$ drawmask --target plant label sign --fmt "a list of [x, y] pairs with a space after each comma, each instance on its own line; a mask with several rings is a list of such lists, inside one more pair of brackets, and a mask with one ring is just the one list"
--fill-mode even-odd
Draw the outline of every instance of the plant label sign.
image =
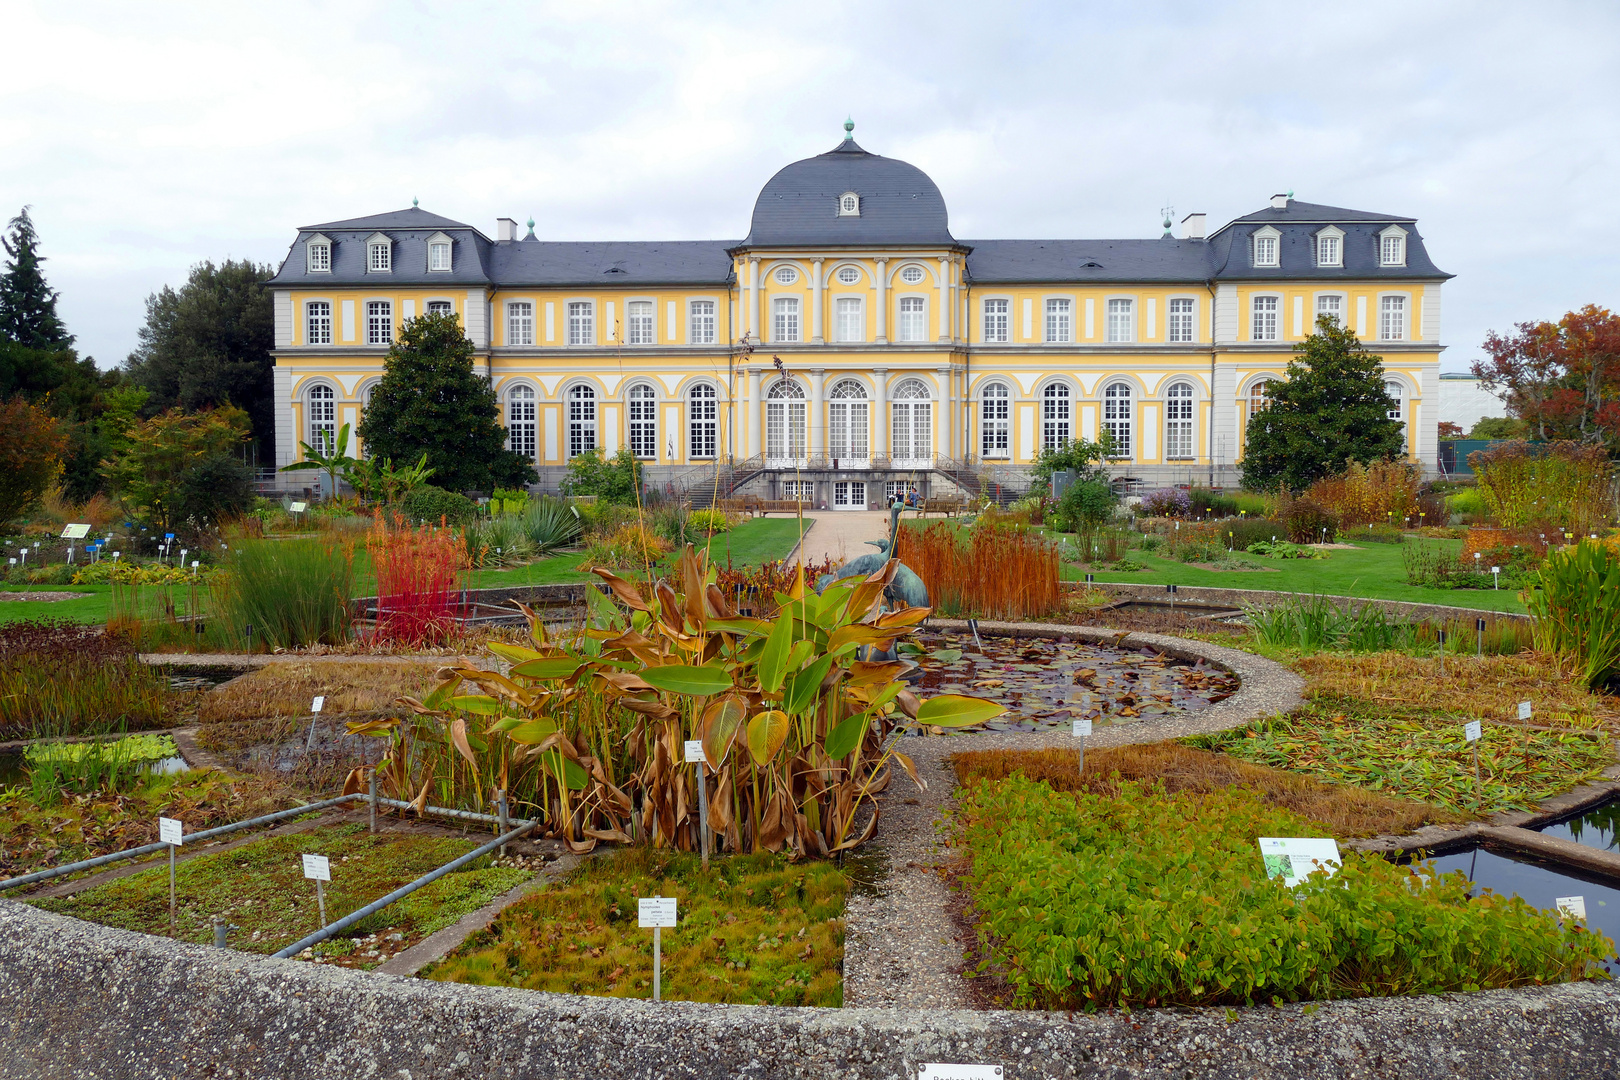
[[1003, 1066], [947, 1063], [924, 1063], [919, 1066], [918, 1080], [1003, 1080], [1004, 1074]]
[[91, 526], [87, 524], [69, 524], [64, 527], [60, 538], [75, 539], [80, 539], [85, 538], [88, 534]]
[[161, 817], [158, 819], [160, 838], [160, 842], [177, 846], [183, 844], [183, 824], [180, 820]]
[[1525, 721], [1532, 719], [1532, 701], [1523, 701], [1518, 704], [1518, 720]]
[[1469, 722], [1465, 726], [1465, 737], [1466, 741], [1471, 743], [1479, 740], [1482, 736], [1482, 722], [1478, 720]]
[[690, 764], [706, 764], [706, 758], [701, 740], [685, 740], [683, 744], [683, 755], [686, 762]]
[[313, 854], [302, 854], [303, 875], [307, 879], [322, 881], [331, 881], [329, 857]]
[[300, 513], [305, 512], [307, 506], [306, 502], [300, 501], [291, 502], [288, 508], [289, 512], [294, 513]]
[[1093, 721], [1089, 718], [1085, 719], [1077, 719], [1073, 721], [1073, 737], [1080, 738], [1091, 737], [1093, 729]]
[[1558, 911], [1564, 916], [1571, 919], [1585, 920], [1587, 915], [1584, 896], [1571, 896], [1555, 898], [1555, 905]]
[[1324, 870], [1333, 875], [1341, 861], [1336, 841], [1330, 838], [1262, 838], [1258, 839], [1267, 877], [1283, 879], [1286, 886], [1294, 887], [1313, 871]]
[[652, 897], [638, 899], [639, 928], [648, 928], [675, 927], [677, 923], [677, 898]]
[[313, 714], [319, 714], [322, 710], [324, 706], [324, 696], [317, 696], [313, 698], [311, 709]]

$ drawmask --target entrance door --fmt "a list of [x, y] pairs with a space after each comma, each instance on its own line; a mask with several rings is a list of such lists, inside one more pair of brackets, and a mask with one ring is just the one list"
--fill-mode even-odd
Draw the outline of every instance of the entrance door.
[[851, 482], [839, 481], [834, 483], [834, 509], [864, 510], [867, 506], [866, 482]]

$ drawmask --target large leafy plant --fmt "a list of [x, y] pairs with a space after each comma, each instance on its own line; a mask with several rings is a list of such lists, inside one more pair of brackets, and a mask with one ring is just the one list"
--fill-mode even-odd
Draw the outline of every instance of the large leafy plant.
[[[612, 596], [591, 589], [591, 625], [571, 638], [552, 639], [531, 611], [531, 646], [492, 643], [489, 648], [511, 665], [505, 675], [465, 665], [444, 670], [443, 682], [424, 700], [403, 699], [414, 716], [351, 726], [355, 733], [389, 735], [393, 745], [377, 770], [386, 788], [422, 806], [430, 796], [483, 802], [492, 788], [504, 788], [579, 851], [606, 840], [691, 850], [701, 845], [696, 768], [707, 769], [709, 824], [723, 848], [734, 852], [789, 851], [801, 856], [824, 856], [855, 847], [873, 835], [879, 815], [878, 797], [900, 766], [921, 787], [913, 761], [896, 744], [907, 729], [964, 727], [994, 718], [1005, 710], [997, 703], [955, 694], [920, 700], [900, 681], [905, 662], [863, 658], [885, 653], [929, 616], [930, 608], [888, 608], [884, 595], [899, 565], [893, 559], [878, 573], [836, 581], [817, 595], [798, 574], [769, 619], [738, 614], [705, 557], [689, 545], [678, 562], [675, 585], [661, 579], [643, 586], [598, 568]], [[685, 742], [702, 741], [704, 766], [686, 760]]]

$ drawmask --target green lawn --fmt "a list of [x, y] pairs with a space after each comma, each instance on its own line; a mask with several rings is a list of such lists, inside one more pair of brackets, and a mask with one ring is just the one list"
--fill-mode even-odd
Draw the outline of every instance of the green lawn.
[[[30, 587], [29, 591], [61, 591], [91, 594], [80, 599], [55, 602], [25, 601], [12, 601], [0, 602], [0, 622], [41, 619], [61, 620], [78, 623], [104, 623], [109, 616], [112, 604], [112, 587], [107, 584], [48, 586]], [[16, 586], [6, 586], [7, 591], [23, 591]]]
[[[1210, 571], [1135, 550], [1128, 557], [1149, 567], [1147, 571], [1122, 573], [1096, 572], [1097, 582], [1128, 582], [1311, 593], [1437, 604], [1494, 611], [1521, 612], [1525, 610], [1515, 590], [1446, 590], [1414, 587], [1406, 584], [1400, 544], [1363, 544], [1351, 549], [1331, 549], [1328, 560], [1245, 558], [1277, 568], [1273, 571]], [[1084, 571], [1065, 562], [1062, 575], [1068, 580], [1082, 580]], [[1443, 544], [1452, 552], [1461, 550], [1461, 540], [1424, 541]]]

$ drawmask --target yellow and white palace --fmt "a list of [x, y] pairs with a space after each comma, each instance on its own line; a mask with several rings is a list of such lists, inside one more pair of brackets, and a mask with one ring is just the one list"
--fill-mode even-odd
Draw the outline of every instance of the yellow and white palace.
[[957, 240], [939, 189], [919, 168], [860, 149], [847, 130], [834, 150], [785, 166], [762, 189], [742, 241], [550, 242], [499, 218], [495, 237], [417, 208], [302, 228], [274, 281], [278, 466], [293, 461], [299, 439], [317, 444], [360, 417], [400, 322], [434, 310], [457, 315], [499, 397], [512, 448], [533, 459], [544, 487], [554, 488], [575, 453], [628, 447], [646, 462], [648, 482], [682, 491], [715, 485], [835, 508], [876, 506], [906, 483], [939, 494], [992, 481], [1019, 488], [1041, 447], [1111, 431], [1116, 480], [1144, 484], [1235, 484], [1246, 422], [1320, 313], [1340, 318], [1384, 358], [1393, 414], [1405, 424], [1408, 455], [1431, 471], [1436, 460], [1441, 291], [1447, 276], [1430, 261], [1414, 219], [1299, 202], [1286, 195], [1207, 234], [1203, 214], [1187, 215], [1179, 236], [1116, 240]]

